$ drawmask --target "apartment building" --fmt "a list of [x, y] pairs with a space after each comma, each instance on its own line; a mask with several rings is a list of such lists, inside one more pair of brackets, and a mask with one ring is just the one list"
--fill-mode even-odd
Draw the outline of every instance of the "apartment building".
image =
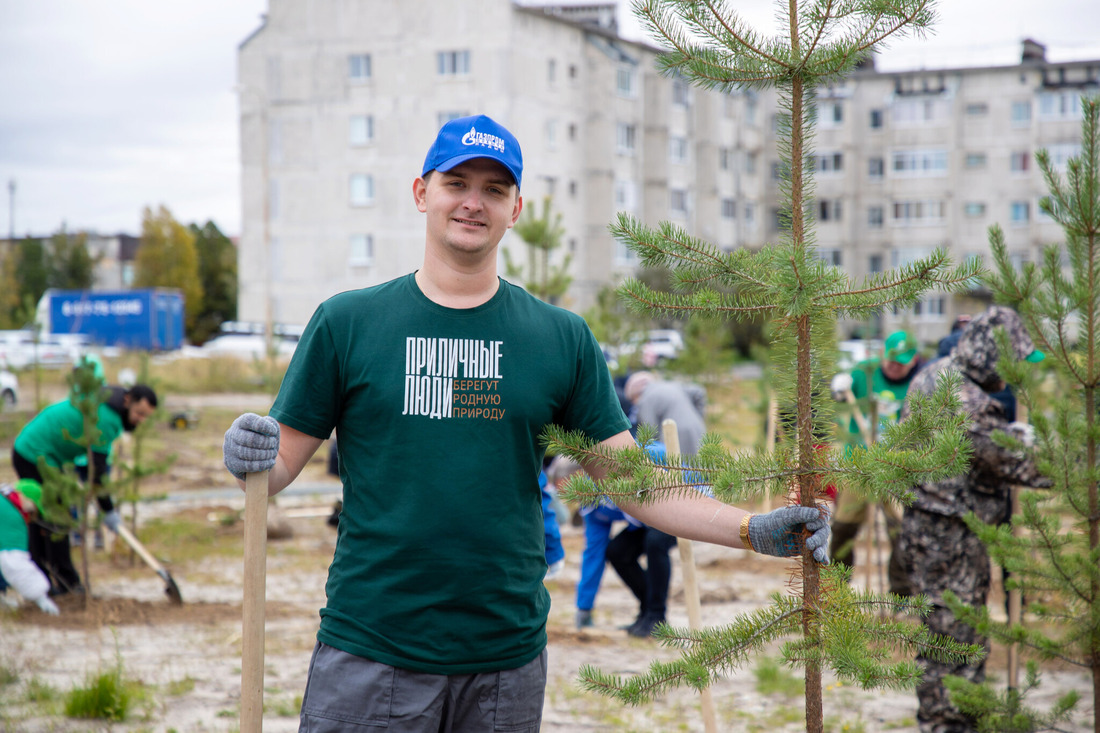
[[[449, 118], [485, 112], [509, 127], [522, 143], [525, 161], [523, 194], [528, 207], [539, 207], [548, 195], [567, 232], [558, 260], [571, 253], [573, 285], [561, 304], [577, 311], [592, 303], [600, 287], [634, 271], [637, 263], [607, 232], [616, 211], [627, 211], [650, 223], [669, 219], [726, 247], [758, 246], [765, 240], [759, 200], [768, 182], [764, 167], [767, 111], [755, 94], [707, 92], [656, 74], [654, 48], [620, 39], [614, 29], [614, 3], [551, 9], [521, 7], [510, 0], [481, 0], [475, 3], [338, 0], [271, 0], [263, 26], [241, 44], [239, 55], [243, 210], [240, 246], [240, 317], [282, 322], [303, 323], [323, 299], [340, 291], [383, 282], [417, 268], [422, 259], [424, 223], [412, 202], [412, 184], [435, 132]], [[524, 261], [523, 244], [510, 232], [502, 244]]]
[[[608, 234], [608, 224], [623, 210], [651, 224], [666, 220], [724, 248], [759, 247], [779, 234], [777, 183], [782, 171], [776, 148], [777, 97], [772, 93], [706, 91], [655, 71], [658, 48], [618, 37], [612, 1], [566, 7], [526, 7], [509, 0], [399, 2], [395, 0], [271, 0], [264, 24], [239, 47], [243, 216], [240, 244], [240, 318], [302, 324], [323, 299], [338, 292], [383, 282], [420, 266], [424, 223], [411, 201], [411, 186], [437, 128], [449, 118], [485, 112], [510, 127], [525, 149], [524, 197], [529, 208], [550, 197], [567, 233], [560, 257], [571, 253], [573, 285], [561, 304], [578, 311], [592, 304], [600, 287], [635, 271], [638, 262]], [[1061, 167], [1079, 148], [1079, 98], [1100, 84], [1100, 61], [1048, 64], [1041, 45], [1027, 41], [1018, 66], [881, 73], [868, 63], [843, 82], [819, 91], [815, 146], [817, 241], [821, 256], [859, 278], [911, 261], [945, 245], [957, 258], [988, 257], [987, 227], [999, 222], [1015, 262], [1036, 261], [1041, 244], [1059, 239], [1060, 229], [1040, 212], [1037, 202], [1046, 191], [1034, 155], [1043, 146]], [[911, 310], [885, 313], [872, 327], [880, 332], [906, 324], [928, 343], [945, 333], [954, 314], [984, 307], [978, 291], [971, 298], [931, 294]], [[522, 243], [510, 232], [502, 243], [523, 261]], [[842, 324], [843, 337], [861, 324]]]

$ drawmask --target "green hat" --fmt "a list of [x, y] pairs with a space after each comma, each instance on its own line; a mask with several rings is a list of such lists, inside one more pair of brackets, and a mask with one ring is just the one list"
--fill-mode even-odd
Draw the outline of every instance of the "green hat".
[[42, 503], [42, 489], [40, 484], [36, 480], [23, 478], [17, 481], [15, 485], [15, 490], [22, 495], [33, 502], [38, 511], [40, 516], [45, 516]]
[[917, 345], [914, 339], [903, 330], [894, 332], [887, 337], [884, 343], [884, 349], [885, 359], [907, 365], [914, 359], [917, 354]]

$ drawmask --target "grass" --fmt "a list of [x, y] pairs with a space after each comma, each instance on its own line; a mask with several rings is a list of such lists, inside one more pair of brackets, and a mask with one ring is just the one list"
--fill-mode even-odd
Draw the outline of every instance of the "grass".
[[761, 657], [753, 672], [756, 679], [756, 692], [767, 695], [778, 695], [790, 698], [804, 696], [804, 680], [790, 671], [783, 668], [775, 658]]
[[83, 685], [75, 687], [65, 696], [64, 713], [67, 717], [79, 719], [99, 719], [119, 722], [127, 720], [139, 692], [139, 684], [123, 679], [121, 663], [113, 669], [90, 674]]

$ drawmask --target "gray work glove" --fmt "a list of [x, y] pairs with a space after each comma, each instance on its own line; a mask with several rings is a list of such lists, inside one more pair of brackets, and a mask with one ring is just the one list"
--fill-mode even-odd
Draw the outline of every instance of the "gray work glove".
[[253, 473], [271, 469], [275, 464], [278, 453], [280, 432], [278, 422], [270, 416], [262, 417], [253, 413], [245, 413], [237, 418], [225, 434], [223, 446], [223, 460], [230, 473], [240, 480], [244, 480], [247, 473]]
[[825, 565], [829, 564], [828, 550], [831, 531], [828, 510], [814, 507], [791, 506], [780, 508], [764, 514], [753, 515], [748, 522], [748, 537], [753, 551], [779, 557], [793, 557], [801, 554], [802, 544], [801, 534], [803, 526], [812, 533], [804, 542], [818, 563]]
[[35, 601], [36, 605], [45, 613], [54, 616], [59, 616], [59, 609], [55, 603], [45, 594]]
[[114, 509], [102, 514], [102, 524], [117, 535], [121, 522], [121, 518], [119, 512]]

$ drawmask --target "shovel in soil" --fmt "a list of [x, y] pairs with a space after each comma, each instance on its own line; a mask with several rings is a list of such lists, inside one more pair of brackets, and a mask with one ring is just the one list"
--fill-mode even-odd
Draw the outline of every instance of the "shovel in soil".
[[166, 582], [165, 592], [174, 604], [182, 604], [182, 598], [178, 586], [165, 568], [160, 564], [125, 526], [120, 524], [117, 531], [118, 536], [122, 538], [142, 559], [151, 568]]

